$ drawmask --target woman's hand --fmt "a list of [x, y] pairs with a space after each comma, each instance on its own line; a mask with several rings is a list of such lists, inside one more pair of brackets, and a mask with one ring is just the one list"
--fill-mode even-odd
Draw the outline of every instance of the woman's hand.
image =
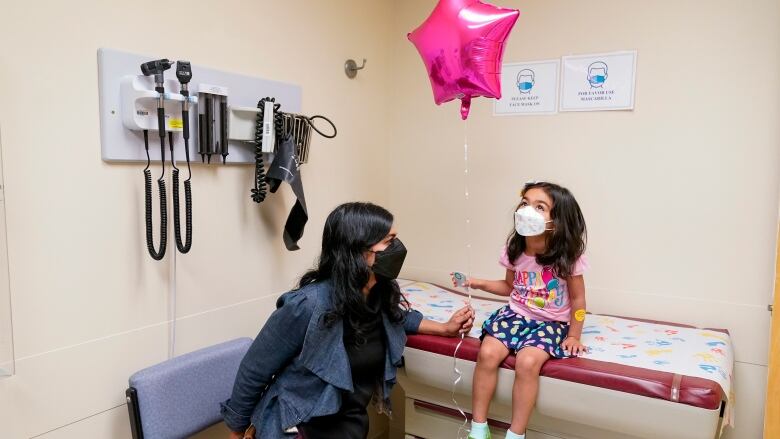
[[468, 333], [472, 328], [474, 321], [474, 311], [470, 306], [466, 306], [453, 313], [448, 322], [444, 324], [444, 335], [453, 337], [461, 334]]
[[256, 430], [254, 425], [250, 425], [245, 432], [239, 432], [231, 431], [228, 439], [255, 439]]
[[561, 346], [565, 352], [574, 356], [579, 356], [587, 351], [587, 348], [582, 344], [578, 338], [571, 336], [567, 336], [561, 344]]

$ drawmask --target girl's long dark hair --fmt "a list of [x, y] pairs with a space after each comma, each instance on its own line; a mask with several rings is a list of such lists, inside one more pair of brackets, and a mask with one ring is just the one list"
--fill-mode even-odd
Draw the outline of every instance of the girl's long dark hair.
[[[325, 314], [324, 323], [329, 326], [342, 319], [350, 324], [358, 340], [362, 339], [364, 329], [361, 321], [370, 311], [362, 290], [369, 280], [371, 271], [364, 257], [364, 253], [387, 236], [393, 223], [393, 215], [384, 208], [370, 203], [360, 202], [353, 202], [340, 205], [328, 215], [324, 228], [321, 254], [315, 268], [304, 274], [299, 282], [299, 289], [314, 282], [329, 280], [332, 284], [332, 296], [333, 310]], [[370, 294], [378, 300], [379, 307], [392, 322], [401, 322], [406, 314], [400, 305], [409, 306], [402, 297], [398, 284], [395, 280], [378, 279]]]
[[[551, 266], [558, 277], [564, 278], [570, 276], [576, 262], [585, 251], [587, 239], [587, 232], [584, 217], [576, 200], [569, 190], [556, 184], [547, 182], [527, 183], [522, 192], [523, 198], [530, 189], [537, 188], [542, 189], [552, 200], [553, 204], [550, 214], [554, 227], [553, 233], [547, 232], [547, 243], [545, 252], [536, 256], [537, 263], [543, 266]], [[517, 233], [513, 228], [507, 240], [507, 252], [509, 261], [514, 262], [523, 252], [526, 248], [526, 238]]]

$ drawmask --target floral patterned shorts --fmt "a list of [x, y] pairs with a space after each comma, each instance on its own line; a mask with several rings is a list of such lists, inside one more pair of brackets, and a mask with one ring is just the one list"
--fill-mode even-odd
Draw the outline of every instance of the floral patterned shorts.
[[548, 353], [552, 358], [567, 358], [572, 356], [566, 354], [560, 345], [567, 336], [569, 326], [568, 322], [548, 321], [536, 321], [515, 313], [508, 304], [495, 311], [483, 324], [481, 340], [488, 334], [500, 341], [514, 354], [526, 347], [536, 347]]

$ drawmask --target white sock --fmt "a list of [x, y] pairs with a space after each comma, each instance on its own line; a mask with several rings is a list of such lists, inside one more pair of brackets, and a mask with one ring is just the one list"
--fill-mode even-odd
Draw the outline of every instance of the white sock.
[[517, 434], [508, 429], [506, 434], [505, 439], [525, 439], [525, 433], [523, 434]]
[[473, 439], [486, 439], [488, 430], [488, 426], [487, 422], [479, 423], [472, 420], [471, 425], [471, 431], [469, 437]]

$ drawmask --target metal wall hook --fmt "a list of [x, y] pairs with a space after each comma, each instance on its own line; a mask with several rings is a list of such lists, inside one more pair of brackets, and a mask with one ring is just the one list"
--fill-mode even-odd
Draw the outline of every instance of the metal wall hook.
[[366, 64], [366, 59], [364, 59], [362, 64], [359, 68], [356, 63], [352, 58], [346, 61], [344, 66], [345, 72], [348, 78], [353, 79], [356, 77], [358, 71], [364, 69]]

